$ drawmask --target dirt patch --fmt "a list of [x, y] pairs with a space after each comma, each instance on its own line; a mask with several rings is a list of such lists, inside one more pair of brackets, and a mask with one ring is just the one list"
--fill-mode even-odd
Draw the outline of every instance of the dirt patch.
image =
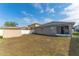
[[2, 43], [0, 43], [0, 55], [11, 55], [15, 56], [13, 55], [18, 56], [29, 56], [27, 55], [33, 56], [31, 55], [36, 56], [44, 56], [48, 55], [46, 56], [59, 55], [63, 55], [61, 56], [68, 55], [69, 54], [70, 40], [70, 38], [68, 37], [56, 37], [50, 36], [36, 35], [32, 34], [30, 35], [25, 35], [21, 37], [14, 38], [4, 39]]

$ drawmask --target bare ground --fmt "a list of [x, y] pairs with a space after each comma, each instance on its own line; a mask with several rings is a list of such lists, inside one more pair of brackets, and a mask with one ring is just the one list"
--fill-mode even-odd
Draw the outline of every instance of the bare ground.
[[0, 55], [1, 55], [5, 56], [3, 55], [8, 56], [6, 55], [11, 56], [9, 55], [16, 56], [47, 56], [45, 55], [50, 56], [55, 55], [53, 56], [58, 55], [63, 55], [61, 56], [68, 55], [69, 54], [70, 40], [70, 38], [68, 37], [56, 37], [50, 36], [36, 35], [33, 34], [29, 35], [24, 35], [21, 37], [14, 38], [4, 39], [0, 39]]

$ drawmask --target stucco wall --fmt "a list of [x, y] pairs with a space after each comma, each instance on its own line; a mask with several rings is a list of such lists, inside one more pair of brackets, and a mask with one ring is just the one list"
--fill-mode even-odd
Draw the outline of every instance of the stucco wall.
[[26, 34], [30, 34], [34, 31], [32, 30], [25, 30], [17, 29], [19, 30], [15, 29], [1, 29], [0, 32], [0, 36], [3, 36], [5, 38], [9, 38], [16, 37]]
[[50, 27], [39, 28], [34, 31], [34, 33], [40, 34], [51, 35], [55, 35], [57, 31], [56, 32], [56, 27], [52, 27], [54, 26]]
[[4, 30], [2, 29], [0, 29], [0, 36], [3, 36]]
[[21, 30], [16, 30], [12, 29], [14, 30], [10, 29], [12, 30], [8, 29], [5, 29], [4, 31], [3, 38], [7, 38], [18, 37], [22, 35], [21, 32]]
[[31, 34], [33, 31], [34, 30], [21, 30], [21, 34]]
[[[61, 34], [61, 28], [60, 27], [62, 26], [47, 26], [49, 27], [37, 28], [34, 32], [34, 33], [39, 34], [52, 35]], [[65, 34], [69, 36], [72, 35], [72, 26], [69, 26], [69, 29], [64, 29], [65, 32], [70, 32], [68, 34], [64, 33]], [[68, 26], [68, 25], [67, 24], [67, 26]]]

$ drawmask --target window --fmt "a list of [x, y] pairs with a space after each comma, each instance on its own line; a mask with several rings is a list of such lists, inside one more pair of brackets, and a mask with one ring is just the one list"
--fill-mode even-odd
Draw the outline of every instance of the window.
[[69, 27], [68, 26], [64, 26], [64, 32], [65, 34], [69, 34]]

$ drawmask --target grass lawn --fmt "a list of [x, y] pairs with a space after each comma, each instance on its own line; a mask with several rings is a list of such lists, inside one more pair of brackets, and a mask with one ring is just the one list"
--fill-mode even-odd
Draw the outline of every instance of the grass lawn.
[[21, 37], [14, 38], [4, 39], [0, 39], [0, 55], [5, 55], [5, 56], [9, 55], [10, 57], [10, 55], [15, 56], [26, 56], [24, 55], [29, 56], [30, 54], [30, 56], [34, 55], [32, 56], [42, 56], [40, 55], [44, 56], [48, 55], [47, 56], [55, 55], [53, 56], [58, 55], [69, 55], [70, 41], [71, 41], [69, 37], [53, 37], [49, 36], [37, 35], [32, 34], [30, 35], [25, 35]]
[[74, 32], [73, 35], [75, 36], [79, 36], [79, 32]]
[[70, 48], [69, 55], [74, 56], [79, 56], [79, 36], [74, 36], [70, 42], [70, 46], [69, 50]]

